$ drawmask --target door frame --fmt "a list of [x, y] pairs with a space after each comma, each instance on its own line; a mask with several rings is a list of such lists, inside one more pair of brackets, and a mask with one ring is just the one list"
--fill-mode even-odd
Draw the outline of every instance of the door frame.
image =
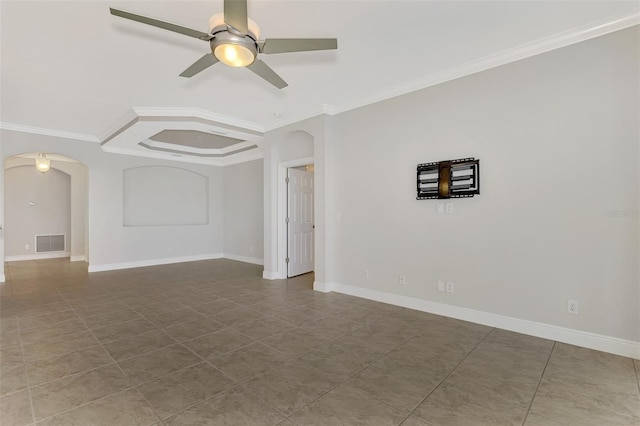
[[[285, 180], [287, 176], [287, 169], [307, 165], [314, 164], [314, 157], [307, 157], [278, 163], [277, 183], [278, 191], [277, 197], [278, 201], [277, 212], [277, 233], [278, 237], [277, 252], [277, 274], [279, 279], [287, 279], [287, 270], [286, 259], [288, 243], [287, 240], [287, 225], [285, 221], [287, 216], [287, 186]], [[316, 252], [314, 246], [314, 266], [316, 263]], [[314, 185], [314, 211], [315, 209], [315, 183]]]

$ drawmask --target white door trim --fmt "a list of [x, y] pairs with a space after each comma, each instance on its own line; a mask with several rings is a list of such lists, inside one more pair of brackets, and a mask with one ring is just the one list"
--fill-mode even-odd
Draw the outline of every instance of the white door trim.
[[[296, 167], [312, 164], [314, 164], [314, 157], [306, 157], [302, 158], [278, 163], [278, 178], [277, 186], [278, 190], [277, 197], [277, 237], [278, 241], [277, 246], [277, 274], [276, 279], [287, 279], [287, 273], [286, 256], [287, 252], [287, 229], [285, 221], [287, 213], [287, 188], [285, 180], [287, 176], [287, 168]], [[314, 257], [317, 256], [314, 249]]]

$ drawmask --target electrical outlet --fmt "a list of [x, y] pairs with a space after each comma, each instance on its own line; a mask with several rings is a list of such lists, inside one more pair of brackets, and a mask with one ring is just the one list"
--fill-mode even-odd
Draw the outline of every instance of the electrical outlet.
[[250, 245], [249, 250], [250, 253], [253, 253], [254, 251], [254, 246], [252, 245]]
[[445, 208], [446, 214], [448, 214], [453, 213], [454, 209], [453, 208], [453, 202], [448, 202], [446, 203], [445, 204]]
[[26, 249], [24, 250], [30, 250], [30, 246], [29, 244], [25, 244], [24, 248]]
[[437, 287], [438, 291], [443, 292], [445, 291], [445, 282], [441, 280], [438, 280], [437, 285]]
[[368, 279], [369, 277], [369, 270], [367, 269], [363, 269], [362, 275], [364, 279]]
[[406, 284], [406, 276], [402, 275], [400, 275], [399, 278], [399, 284], [404, 285]]
[[454, 293], [454, 283], [452, 282], [446, 282], [446, 292], [449, 293]]
[[567, 308], [567, 312], [570, 314], [572, 314], [577, 315], [579, 311], [579, 302], [575, 300], [568, 300]]

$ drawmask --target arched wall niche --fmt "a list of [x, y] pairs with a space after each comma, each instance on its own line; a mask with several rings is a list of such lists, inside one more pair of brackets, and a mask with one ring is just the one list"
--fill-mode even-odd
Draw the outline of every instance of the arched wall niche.
[[167, 166], [140, 166], [123, 169], [123, 226], [164, 226], [205, 225], [209, 224], [209, 181], [208, 177], [193, 171], [177, 167]]

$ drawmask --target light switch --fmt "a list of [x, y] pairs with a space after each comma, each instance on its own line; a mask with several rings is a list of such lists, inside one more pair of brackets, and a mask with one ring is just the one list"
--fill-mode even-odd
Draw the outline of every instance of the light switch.
[[439, 214], [443, 214], [444, 212], [444, 203], [437, 203], [437, 213]]

